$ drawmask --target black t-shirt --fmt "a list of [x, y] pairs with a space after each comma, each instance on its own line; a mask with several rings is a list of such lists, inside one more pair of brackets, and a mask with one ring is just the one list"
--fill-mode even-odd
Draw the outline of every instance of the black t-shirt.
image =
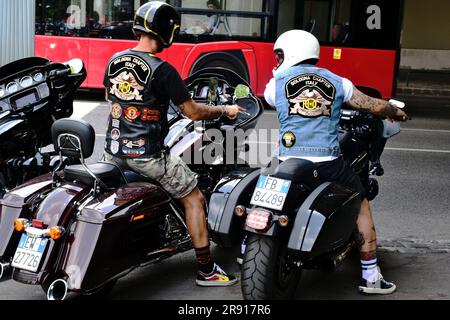
[[[164, 98], [168, 98], [177, 106], [192, 98], [187, 90], [181, 77], [176, 69], [170, 64], [164, 61], [157, 69], [154, 73], [151, 82], [154, 94], [159, 98], [163, 98], [162, 100], [166, 100]], [[109, 78], [105, 73], [104, 84], [105, 87], [109, 87]]]
[[152, 84], [156, 96], [160, 94], [165, 97], [169, 97], [172, 102], [177, 106], [192, 98], [188, 91], [181, 77], [177, 71], [173, 66], [166, 62], [164, 62], [155, 72], [152, 80]]

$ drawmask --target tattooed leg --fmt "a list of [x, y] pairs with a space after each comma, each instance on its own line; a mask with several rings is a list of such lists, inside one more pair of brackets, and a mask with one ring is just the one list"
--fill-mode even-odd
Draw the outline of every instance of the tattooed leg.
[[367, 261], [376, 259], [377, 258], [376, 255], [376, 250], [372, 250], [374, 251], [364, 252], [360, 252], [361, 256], [361, 260]]
[[357, 221], [358, 231], [360, 234], [360, 238], [364, 240], [359, 241], [360, 247], [360, 252], [370, 252], [376, 250], [377, 247], [376, 234], [369, 203], [365, 198], [362, 203], [359, 215]]

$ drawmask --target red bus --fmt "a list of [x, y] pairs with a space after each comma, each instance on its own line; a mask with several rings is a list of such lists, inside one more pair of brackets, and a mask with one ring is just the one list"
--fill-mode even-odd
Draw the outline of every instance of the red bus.
[[[321, 42], [322, 48], [320, 65], [349, 79], [356, 85], [374, 89], [384, 98], [391, 97], [395, 91], [396, 75], [399, 61], [401, 24], [404, 0], [184, 0], [166, 0], [178, 9], [182, 17], [181, 30], [174, 45], [159, 56], [169, 62], [179, 71], [183, 78], [204, 67], [219, 66], [230, 68], [248, 80], [258, 96], [262, 96], [266, 85], [272, 76], [272, 70], [275, 65], [273, 54], [273, 43], [282, 32], [292, 29], [302, 29], [312, 32]], [[64, 61], [77, 57], [83, 59], [89, 72], [83, 88], [103, 88], [102, 82], [107, 60], [113, 53], [134, 46], [135, 42], [131, 28], [135, 10], [146, 1], [139, 0], [36, 0], [36, 23], [35, 54], [56, 61]], [[217, 4], [208, 7], [207, 3]]]

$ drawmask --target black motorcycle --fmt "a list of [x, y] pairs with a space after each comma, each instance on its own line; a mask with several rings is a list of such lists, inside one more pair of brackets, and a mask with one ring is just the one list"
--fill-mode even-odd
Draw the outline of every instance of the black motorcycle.
[[56, 119], [72, 116], [74, 94], [86, 77], [86, 71], [81, 60], [75, 59], [65, 63], [55, 63], [41, 57], [32, 57], [15, 61], [0, 68], [0, 198], [9, 190], [32, 178], [49, 171], [57, 165], [60, 160], [54, 152], [45, 152], [41, 150], [52, 143], [50, 129]]
[[[245, 253], [243, 259], [241, 280], [243, 297], [248, 300], [271, 299], [288, 299], [293, 297], [297, 289], [303, 269], [313, 269], [334, 267], [341, 263], [352, 248], [356, 247], [356, 222], [361, 202], [360, 194], [336, 183], [320, 181], [314, 163], [306, 160], [298, 159], [289, 159], [283, 162], [273, 161], [269, 167], [243, 175], [230, 175], [220, 182], [211, 196], [209, 218], [209, 225], [214, 242], [224, 247], [234, 246], [245, 238]], [[364, 112], [349, 110], [342, 110], [340, 124], [339, 139], [344, 158], [360, 177], [366, 189], [368, 199], [372, 200], [378, 195], [378, 182], [369, 175], [369, 163], [375, 123], [380, 120]], [[398, 122], [394, 123], [383, 120], [383, 138], [388, 138], [398, 133], [400, 129]]]
[[[108, 162], [100, 162], [87, 165], [84, 160], [92, 155], [95, 143], [95, 132], [91, 125], [81, 120], [69, 119], [59, 119], [52, 125], [52, 135], [56, 151], [63, 157], [75, 157], [80, 159], [81, 164], [55, 168], [54, 172], [35, 178], [7, 193], [0, 202], [0, 276], [8, 267], [13, 267], [12, 278], [18, 282], [42, 286], [49, 300], [63, 300], [69, 291], [87, 295], [103, 295], [112, 289], [117, 280], [139, 266], [152, 264], [192, 248], [191, 240], [186, 226], [182, 204], [167, 193], [158, 182]], [[214, 187], [223, 176], [235, 171], [243, 172], [250, 170], [245, 162], [226, 161], [229, 155], [233, 160], [245, 146], [245, 141], [240, 141], [231, 149], [227, 147], [226, 132], [241, 129], [246, 130], [254, 128], [262, 111], [261, 101], [253, 94], [245, 81], [232, 71], [217, 68], [200, 71], [186, 80], [187, 87], [195, 101], [210, 104], [238, 104], [247, 110], [234, 120], [225, 118], [195, 122], [186, 118], [172, 105], [169, 117], [170, 130], [165, 140], [167, 151], [183, 158], [198, 175], [198, 185], [208, 200]], [[214, 133], [220, 133], [225, 138], [218, 140]], [[198, 155], [206, 155], [198, 161], [194, 160]]]

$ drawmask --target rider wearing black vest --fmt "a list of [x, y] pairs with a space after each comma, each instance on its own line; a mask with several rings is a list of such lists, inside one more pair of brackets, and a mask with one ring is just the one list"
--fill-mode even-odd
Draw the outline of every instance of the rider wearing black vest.
[[164, 62], [153, 55], [147, 53], [131, 50], [126, 50], [115, 55], [111, 58], [106, 71], [104, 84], [109, 90], [108, 94], [110, 106], [110, 110], [105, 150], [111, 155], [122, 158], [160, 158], [164, 143], [164, 139], [168, 132], [167, 113], [169, 102], [169, 97], [155, 94], [154, 86], [152, 80], [157, 70]]
[[204, 286], [227, 286], [238, 282], [234, 276], [226, 274], [211, 258], [206, 220], [204, 196], [198, 188], [196, 176], [180, 158], [164, 151], [164, 140], [168, 132], [167, 113], [170, 101], [177, 105], [184, 115], [193, 120], [216, 119], [224, 115], [234, 120], [242, 109], [238, 105], [216, 106], [207, 106], [193, 101], [180, 76], [173, 66], [154, 55], [171, 46], [175, 33], [180, 26], [180, 15], [171, 5], [158, 1], [152, 1], [141, 6], [136, 12], [133, 29], [140, 42], [135, 48], [119, 52], [109, 60], [105, 73], [104, 84], [106, 88], [106, 97], [110, 106], [110, 112], [105, 147], [105, 156], [106, 160], [115, 162], [122, 167], [133, 170], [143, 175], [158, 181], [171, 196], [180, 200], [185, 209], [186, 224], [195, 249], [198, 264], [197, 285]]

